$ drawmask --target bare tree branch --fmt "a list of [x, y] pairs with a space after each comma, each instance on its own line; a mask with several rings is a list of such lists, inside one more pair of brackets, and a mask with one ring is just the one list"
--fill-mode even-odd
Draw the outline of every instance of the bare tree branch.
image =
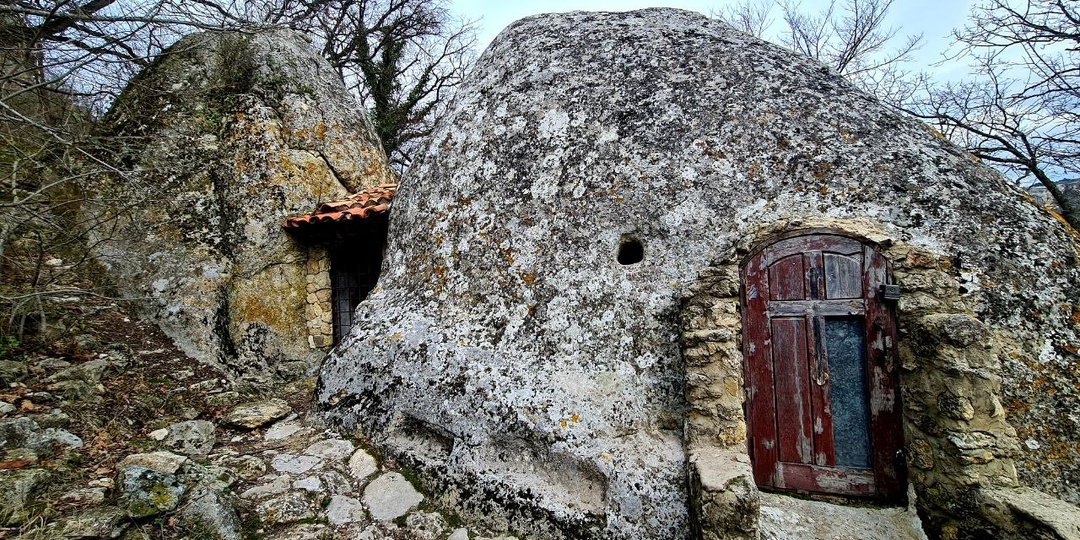
[[971, 58], [974, 78], [963, 83], [935, 84], [924, 81], [918, 93], [904, 105], [905, 110], [935, 123], [941, 131], [979, 157], [998, 166], [1016, 181], [1032, 178], [1047, 191], [1062, 210], [1063, 216], [1075, 228], [1080, 228], [1080, 200], [1075, 191], [1064, 190], [1058, 182], [1080, 178], [1080, 67], [1080, 13], [1076, 4], [1057, 0], [1030, 0], [1021, 4], [997, 0], [986, 0], [973, 7], [968, 25], [953, 34], [960, 47], [957, 57]]
[[739, 3], [712, 15], [741, 30], [762, 38], [772, 37], [782, 45], [794, 51], [824, 63], [862, 88], [876, 95], [887, 103], [894, 104], [906, 96], [910, 85], [904, 80], [909, 76], [901, 67], [922, 46], [922, 34], [904, 36], [901, 42], [899, 29], [887, 26], [886, 19], [894, 0], [834, 0], [818, 13], [805, 12], [796, 0], [786, 0], [780, 5], [783, 28], [778, 35], [772, 35], [771, 3], [766, 0], [743, 0]]

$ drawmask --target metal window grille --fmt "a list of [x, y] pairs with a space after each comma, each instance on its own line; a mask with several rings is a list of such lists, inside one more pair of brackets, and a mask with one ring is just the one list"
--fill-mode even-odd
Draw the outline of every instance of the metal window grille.
[[336, 345], [347, 334], [355, 323], [355, 311], [357, 306], [371, 291], [377, 283], [381, 266], [383, 245], [385, 241], [385, 233], [381, 234], [366, 234], [353, 237], [331, 250], [331, 262], [330, 266], [332, 297], [333, 338]]

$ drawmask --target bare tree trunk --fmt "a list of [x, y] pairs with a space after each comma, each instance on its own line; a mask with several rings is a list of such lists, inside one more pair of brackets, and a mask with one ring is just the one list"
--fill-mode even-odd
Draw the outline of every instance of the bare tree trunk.
[[[4, 213], [2, 227], [0, 227], [0, 282], [3, 282], [3, 266], [6, 245], [9, 237], [12, 232], [12, 220], [10, 214]], [[16, 157], [12, 163], [11, 184], [12, 202], [11, 200], [12, 207], [17, 207], [19, 200], [16, 192], [18, 171], [20, 160]]]
[[1075, 230], [1080, 231], [1080, 204], [1073, 198], [1067, 194], [1038, 167], [1032, 167], [1031, 170], [1042, 186], [1046, 188], [1049, 194], [1062, 210], [1062, 216]]

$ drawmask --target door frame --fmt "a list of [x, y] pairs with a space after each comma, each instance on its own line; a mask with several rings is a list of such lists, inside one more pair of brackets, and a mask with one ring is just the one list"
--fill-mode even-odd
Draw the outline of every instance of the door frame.
[[[902, 412], [899, 393], [900, 386], [896, 334], [897, 328], [895, 308], [882, 300], [878, 290], [891, 279], [887, 261], [876, 243], [841, 231], [826, 229], [811, 229], [791, 232], [769, 238], [744, 257], [739, 266], [744, 384], [748, 447], [756, 484], [767, 489], [834, 494], [894, 501], [904, 499], [906, 487], [902, 454], [903, 442]], [[748, 299], [747, 282], [755, 280], [760, 287], [762, 276], [751, 273], [750, 263], [763, 262], [767, 250], [804, 236], [809, 243], [801, 251], [791, 248], [781, 251], [788, 255], [835, 243], [857, 243], [863, 250], [862, 277], [865, 296], [862, 311], [865, 323], [867, 392], [870, 409], [870, 431], [871, 470], [866, 470], [819, 466], [814, 463], [786, 466], [778, 459], [775, 444], [771, 449], [762, 444], [755, 448], [755, 438], [766, 423], [777, 429], [775, 401], [770, 407], [755, 405], [750, 365], [764, 352], [752, 350], [753, 343], [766, 343], [771, 352], [771, 335], [768, 323], [758, 330], [757, 340], [750, 338], [753, 326], [749, 318], [755, 309], [768, 321], [768, 300], [760, 295]], [[770, 387], [758, 400], [771, 401], [774, 389]], [[835, 490], [823, 489], [823, 486], [838, 486]]]

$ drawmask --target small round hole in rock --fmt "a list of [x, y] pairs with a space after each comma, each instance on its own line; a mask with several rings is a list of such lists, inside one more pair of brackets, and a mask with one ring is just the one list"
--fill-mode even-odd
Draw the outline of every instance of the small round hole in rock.
[[634, 238], [624, 238], [620, 244], [617, 256], [617, 261], [623, 265], [628, 265], [637, 263], [643, 260], [644, 254], [643, 246], [640, 241]]

